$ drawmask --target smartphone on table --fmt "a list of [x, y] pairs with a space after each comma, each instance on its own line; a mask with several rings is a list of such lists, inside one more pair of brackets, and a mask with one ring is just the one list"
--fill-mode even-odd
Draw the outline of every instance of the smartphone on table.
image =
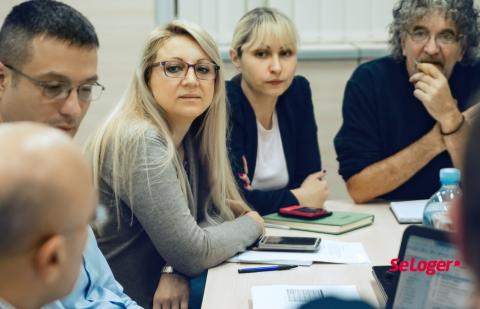
[[281, 216], [297, 218], [302, 219], [317, 219], [325, 217], [332, 215], [332, 212], [319, 208], [311, 208], [303, 206], [297, 205], [293, 205], [295, 206], [291, 206], [280, 208], [278, 212]]
[[313, 252], [318, 250], [321, 240], [319, 237], [311, 237], [277, 236], [263, 236], [258, 242], [256, 246], [252, 249], [257, 250], [280, 251], [300, 251]]

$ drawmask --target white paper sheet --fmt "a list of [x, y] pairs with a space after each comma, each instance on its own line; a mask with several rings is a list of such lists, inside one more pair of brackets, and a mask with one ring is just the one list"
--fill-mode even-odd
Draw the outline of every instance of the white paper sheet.
[[333, 296], [345, 299], [360, 299], [357, 289], [354, 285], [325, 286], [293, 285], [272, 285], [268, 286], [252, 286], [251, 293], [253, 309], [269, 309], [273, 308], [278, 309], [296, 309], [306, 302], [323, 297]]
[[313, 253], [262, 251], [253, 251], [249, 250], [241, 253], [228, 260], [230, 262], [257, 263], [277, 264], [298, 265], [308, 265], [314, 262], [321, 262], [347, 264], [355, 264], [370, 263], [370, 261], [363, 246], [360, 242], [344, 242], [322, 239], [319, 250]]
[[395, 202], [390, 203], [390, 207], [396, 218], [399, 223], [422, 223], [423, 211], [428, 200], [411, 200], [413, 201]]

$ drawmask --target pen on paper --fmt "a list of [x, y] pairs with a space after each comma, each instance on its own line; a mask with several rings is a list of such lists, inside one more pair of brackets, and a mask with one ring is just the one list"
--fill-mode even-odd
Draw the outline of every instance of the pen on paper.
[[289, 226], [283, 225], [273, 224], [269, 223], [265, 223], [265, 227], [270, 228], [282, 229], [289, 230], [290, 228]]
[[239, 268], [238, 270], [238, 273], [253, 273], [258, 272], [275, 271], [286, 270], [290, 269], [295, 268], [298, 266], [296, 265], [275, 265], [271, 266], [259, 267], [243, 268]]

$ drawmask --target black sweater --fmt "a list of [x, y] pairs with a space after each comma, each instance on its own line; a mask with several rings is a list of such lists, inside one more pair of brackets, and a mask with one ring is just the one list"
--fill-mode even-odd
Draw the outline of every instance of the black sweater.
[[[373, 163], [381, 161], [393, 155], [416, 141], [432, 129], [435, 122], [420, 101], [413, 96], [414, 85], [410, 83], [405, 61], [395, 60], [391, 57], [385, 57], [360, 65], [355, 71], [346, 86], [343, 104], [343, 123], [335, 139], [335, 145], [339, 167], [339, 172], [343, 177], [345, 181]], [[441, 168], [453, 166], [449, 153], [444, 151], [433, 159], [406, 182], [393, 191], [380, 197], [390, 200], [428, 199], [440, 186], [439, 181], [439, 172]], [[452, 96], [457, 100], [460, 111], [464, 111], [473, 103], [478, 102], [478, 95], [480, 91], [480, 64], [470, 65], [456, 64], [449, 81]]]

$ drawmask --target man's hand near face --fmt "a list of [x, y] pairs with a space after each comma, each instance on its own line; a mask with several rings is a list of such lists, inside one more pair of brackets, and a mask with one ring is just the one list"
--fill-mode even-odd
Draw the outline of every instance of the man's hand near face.
[[442, 132], [448, 133], [453, 131], [463, 122], [461, 113], [458, 108], [456, 102], [451, 93], [447, 78], [442, 73], [436, 66], [430, 63], [418, 63], [417, 68], [418, 72], [414, 74], [410, 77], [410, 82], [414, 83], [415, 89], [413, 95], [421, 101], [431, 116], [440, 124]]
[[448, 82], [446, 78], [437, 67], [429, 63], [421, 63], [417, 65], [418, 72], [414, 74], [410, 77], [410, 82], [414, 83], [415, 87], [414, 96], [421, 101], [431, 116], [437, 121], [440, 126], [443, 137], [443, 141], [452, 159], [454, 166], [458, 168], [462, 166], [462, 158], [464, 147], [464, 143], [471, 118], [475, 115], [478, 108], [478, 104], [471, 107], [462, 114], [458, 108], [457, 103], [452, 96]]

